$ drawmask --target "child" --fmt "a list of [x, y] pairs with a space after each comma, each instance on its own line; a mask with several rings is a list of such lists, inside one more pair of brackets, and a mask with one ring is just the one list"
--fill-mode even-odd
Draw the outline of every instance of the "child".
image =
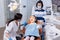
[[38, 28], [36, 22], [35, 24], [36, 18], [33, 16], [31, 16], [29, 20], [27, 25], [25, 27], [26, 31], [25, 29], [25, 39], [23, 40], [34, 40], [39, 37], [40, 37]]

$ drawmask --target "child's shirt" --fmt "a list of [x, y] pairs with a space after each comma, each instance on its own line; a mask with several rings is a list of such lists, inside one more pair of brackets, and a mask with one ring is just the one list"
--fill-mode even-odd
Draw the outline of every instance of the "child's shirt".
[[26, 28], [25, 35], [26, 36], [30, 36], [28, 35], [35, 36], [39, 37], [39, 31], [37, 27], [37, 24], [35, 23], [31, 23], [33, 24], [29, 24], [24, 28]]

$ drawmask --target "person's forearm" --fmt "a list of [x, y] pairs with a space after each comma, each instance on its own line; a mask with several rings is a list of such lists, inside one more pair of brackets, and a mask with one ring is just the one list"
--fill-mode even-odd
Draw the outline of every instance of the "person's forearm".
[[9, 38], [9, 33], [6, 32], [6, 37]]

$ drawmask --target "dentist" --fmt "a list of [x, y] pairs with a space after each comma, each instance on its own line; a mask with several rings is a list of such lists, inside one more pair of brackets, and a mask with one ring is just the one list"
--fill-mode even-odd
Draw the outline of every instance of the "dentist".
[[18, 13], [16, 13], [13, 19], [9, 21], [6, 25], [6, 28], [5, 28], [3, 40], [16, 40], [17, 33], [19, 26], [19, 22], [20, 22], [22, 18], [22, 14]]

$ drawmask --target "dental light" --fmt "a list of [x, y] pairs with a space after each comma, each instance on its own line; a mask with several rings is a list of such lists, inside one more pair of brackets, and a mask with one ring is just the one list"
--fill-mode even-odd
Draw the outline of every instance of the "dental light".
[[16, 0], [11, 0], [10, 4], [7, 6], [11, 9], [8, 10], [13, 11], [14, 11], [18, 8], [19, 4], [19, 2], [18, 4]]

